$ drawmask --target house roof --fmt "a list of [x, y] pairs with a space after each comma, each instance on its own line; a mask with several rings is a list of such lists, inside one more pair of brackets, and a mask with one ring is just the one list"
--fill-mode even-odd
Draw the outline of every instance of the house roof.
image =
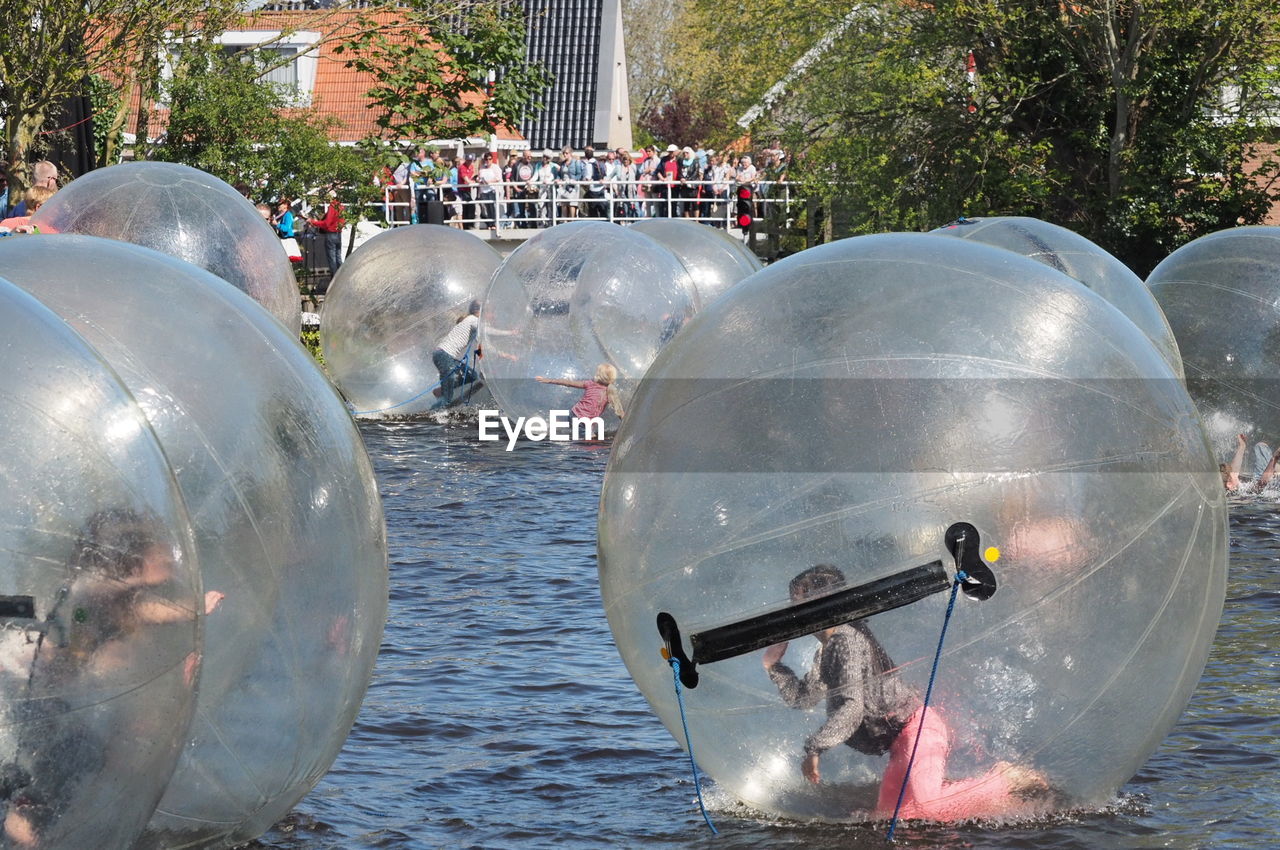
[[582, 148], [598, 141], [595, 123], [604, 0], [520, 0], [525, 12], [526, 30], [526, 50], [529, 61], [542, 63], [554, 78], [553, 84], [542, 96], [543, 110], [522, 120], [519, 127], [535, 149], [568, 146]]

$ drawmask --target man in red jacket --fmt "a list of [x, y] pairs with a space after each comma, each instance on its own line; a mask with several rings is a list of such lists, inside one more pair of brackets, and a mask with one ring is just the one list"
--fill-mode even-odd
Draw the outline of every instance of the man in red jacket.
[[331, 274], [335, 274], [342, 263], [341, 240], [341, 233], [345, 223], [342, 205], [337, 201], [336, 192], [330, 190], [327, 195], [327, 200], [323, 217], [319, 219], [309, 219], [309, 223], [322, 234], [327, 259]]

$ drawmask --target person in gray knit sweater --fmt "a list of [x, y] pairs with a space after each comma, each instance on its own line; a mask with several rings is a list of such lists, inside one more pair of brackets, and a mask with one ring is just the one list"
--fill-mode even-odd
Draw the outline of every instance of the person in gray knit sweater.
[[[820, 755], [842, 743], [868, 755], [890, 754], [880, 788], [876, 814], [888, 818], [894, 811], [914, 748], [916, 752], [899, 814], [904, 817], [947, 821], [1030, 815], [1051, 790], [1039, 771], [1001, 761], [981, 776], [951, 782], [944, 779], [951, 735], [937, 707], [924, 712], [921, 694], [897, 677], [892, 660], [866, 624], [860, 621], [828, 628], [814, 635], [820, 642], [809, 671], [802, 679], [782, 661], [788, 643], [775, 644], [764, 651], [762, 664], [787, 706], [807, 709], [826, 699], [827, 718], [823, 725], [806, 739], [801, 767], [802, 775], [813, 784], [821, 782]], [[835, 566], [822, 564], [803, 571], [790, 582], [790, 597], [794, 604], [845, 588], [845, 575]]]

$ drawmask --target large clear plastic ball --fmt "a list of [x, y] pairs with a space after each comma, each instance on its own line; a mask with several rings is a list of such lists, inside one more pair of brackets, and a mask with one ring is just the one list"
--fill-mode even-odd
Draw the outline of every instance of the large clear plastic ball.
[[966, 219], [931, 232], [966, 239], [1006, 249], [1038, 261], [1084, 284], [1115, 306], [1142, 330], [1167, 360], [1177, 375], [1182, 376], [1183, 366], [1178, 344], [1162, 311], [1141, 279], [1117, 258], [1088, 239], [1064, 227], [1030, 217], [999, 216], [987, 218]]
[[428, 410], [440, 400], [431, 390], [440, 383], [432, 352], [474, 300], [481, 298], [502, 256], [474, 234], [449, 227], [422, 224], [391, 229], [368, 240], [345, 261], [330, 286], [321, 312], [320, 341], [328, 372], [358, 416], [373, 418], [417, 415]]
[[0, 240], [0, 272], [35, 295], [84, 335], [120, 375], [144, 410], [171, 463], [191, 515], [206, 589], [226, 595], [220, 606], [206, 618], [205, 655], [191, 737], [143, 842], [144, 846], [199, 846], [249, 841], [285, 814], [323, 775], [345, 741], [368, 684], [385, 620], [387, 584], [385, 531], [375, 479], [359, 436], [337, 393], [296, 339], [255, 302], [223, 280], [184, 262], [137, 246], [85, 236], [53, 235]]
[[190, 524], [168, 461], [137, 403], [109, 366], [55, 314], [11, 283], [0, 279], [0, 337], [4, 338], [5, 366], [0, 375], [0, 569], [0, 847], [128, 847], [142, 832], [168, 781], [184, 743], [195, 700], [194, 685], [200, 642], [201, 587]]
[[31, 219], [45, 232], [86, 234], [134, 243], [182, 259], [223, 278], [258, 301], [295, 336], [301, 331], [301, 299], [291, 263], [275, 232], [250, 202], [224, 181], [197, 169], [176, 163], [146, 161], [120, 164], [86, 173], [58, 191]]
[[[1043, 783], [1028, 808], [1103, 804], [1135, 772], [1173, 724], [1199, 680], [1223, 605], [1226, 564], [1225, 500], [1194, 406], [1158, 350], [1125, 316], [1090, 290], [1039, 263], [993, 247], [917, 234], [890, 234], [845, 240], [792, 256], [751, 277], [693, 319], [650, 367], [617, 434], [603, 488], [599, 521], [599, 568], [603, 603], [620, 652], [638, 686], [677, 741], [685, 743], [677, 697], [654, 618], [662, 611], [674, 616], [689, 652], [694, 634], [793, 606], [788, 582], [815, 564], [835, 565], [852, 588], [937, 561], [955, 573], [945, 534], [956, 523], [972, 523], [998, 589], [984, 602], [961, 593], [949, 622], [931, 704], [952, 731], [946, 779], [989, 777], [1012, 788], [1031, 775]], [[832, 693], [805, 709], [788, 708], [755, 652], [697, 667], [702, 681], [683, 698], [698, 763], [726, 790], [761, 810], [800, 817], [889, 817], [881, 803], [887, 756], [837, 744], [820, 755], [822, 783], [808, 783], [800, 771], [807, 739], [826, 724]], [[839, 698], [899, 685], [920, 705], [947, 610], [946, 592], [862, 620], [886, 651], [885, 675], [867, 676]], [[960, 800], [939, 818], [1021, 815], [1019, 800], [996, 812]], [[819, 642], [793, 639], [784, 659], [803, 677]]]
[[547, 416], [549, 410], [571, 408], [581, 391], [534, 381], [535, 376], [578, 381], [591, 380], [600, 364], [609, 363], [618, 370], [617, 390], [625, 401], [661, 347], [675, 335], [695, 310], [690, 283], [682, 263], [666, 248], [635, 230], [599, 222], [572, 222], [544, 230], [518, 247], [499, 267], [485, 295], [480, 337], [484, 353], [481, 365], [486, 382], [507, 417]]
[[722, 229], [701, 224], [696, 221], [672, 218], [652, 218], [639, 221], [631, 227], [664, 245], [683, 263], [695, 288], [697, 309], [702, 309], [735, 284], [763, 268], [763, 264], [741, 241], [730, 236]]
[[1245, 433], [1275, 440], [1280, 434], [1280, 404], [1275, 393], [1276, 379], [1280, 374], [1280, 227], [1250, 226], [1221, 231], [1196, 239], [1173, 252], [1152, 271], [1146, 283], [1166, 314], [1183, 355], [1188, 389], [1204, 417], [1215, 449], [1223, 459], [1234, 449], [1236, 434]]

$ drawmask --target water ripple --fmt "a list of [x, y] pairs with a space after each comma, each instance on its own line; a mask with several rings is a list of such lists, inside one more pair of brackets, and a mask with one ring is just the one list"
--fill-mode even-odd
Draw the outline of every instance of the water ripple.
[[[527, 444], [508, 454], [501, 445], [474, 442], [474, 424], [370, 423], [361, 427], [381, 484], [390, 546], [391, 604], [383, 650], [356, 727], [332, 770], [298, 808], [253, 846], [294, 850], [401, 848], [841, 848], [885, 848], [883, 834], [870, 826], [790, 823], [749, 810], [712, 786], [706, 790], [721, 836], [713, 840], [701, 820], [683, 753], [648, 709], [618, 657], [601, 608], [595, 565], [595, 516], [608, 447], [599, 445]], [[1270, 847], [1280, 814], [1280, 701], [1276, 662], [1280, 639], [1280, 521], [1274, 502], [1233, 500], [1229, 599], [1205, 675], [1183, 718], [1149, 762], [1108, 809], [1011, 828], [906, 825], [896, 844], [908, 848], [958, 847], [1060, 850]]]

